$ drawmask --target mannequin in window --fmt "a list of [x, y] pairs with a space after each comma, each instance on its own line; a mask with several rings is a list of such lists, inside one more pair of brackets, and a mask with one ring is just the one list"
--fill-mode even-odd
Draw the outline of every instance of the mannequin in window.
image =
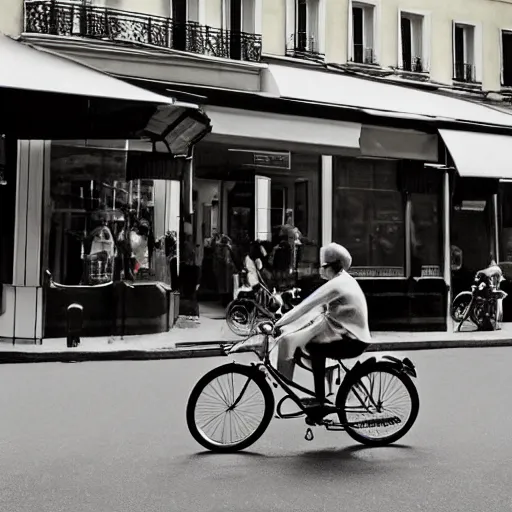
[[112, 279], [112, 265], [115, 253], [115, 247], [114, 238], [107, 222], [107, 213], [103, 211], [98, 211], [93, 213], [91, 220], [94, 227], [84, 239], [85, 265], [82, 283], [91, 285], [106, 282]]

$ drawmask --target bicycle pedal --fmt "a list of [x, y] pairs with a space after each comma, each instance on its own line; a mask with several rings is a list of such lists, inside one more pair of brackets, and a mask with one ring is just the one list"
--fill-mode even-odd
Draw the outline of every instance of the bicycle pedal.
[[343, 425], [339, 423], [334, 423], [334, 422], [330, 420], [326, 420], [324, 424], [324, 427], [329, 431], [345, 431], [345, 429]]
[[312, 429], [310, 428], [306, 429], [305, 440], [310, 441], [312, 441], [314, 439], [314, 435]]

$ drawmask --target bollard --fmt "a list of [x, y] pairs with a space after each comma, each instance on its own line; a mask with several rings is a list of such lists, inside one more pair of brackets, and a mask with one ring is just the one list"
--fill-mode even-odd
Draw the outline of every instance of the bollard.
[[83, 323], [83, 306], [77, 303], [73, 303], [68, 306], [67, 311], [67, 348], [77, 347], [80, 343], [80, 336], [82, 331]]

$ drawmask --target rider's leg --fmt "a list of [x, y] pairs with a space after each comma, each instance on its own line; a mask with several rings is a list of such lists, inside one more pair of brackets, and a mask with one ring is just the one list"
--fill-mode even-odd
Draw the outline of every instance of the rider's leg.
[[314, 386], [316, 398], [319, 403], [325, 403], [325, 384], [326, 358], [325, 354], [323, 352], [321, 344], [311, 343], [306, 347], [310, 355], [314, 382]]
[[293, 376], [295, 364], [293, 358], [298, 347], [303, 347], [314, 338], [324, 331], [324, 325], [325, 319], [323, 315], [319, 315], [310, 322], [299, 329], [286, 332], [277, 339], [278, 349], [278, 355], [277, 370], [285, 377], [290, 380], [293, 380]]
[[335, 337], [330, 343], [319, 343], [313, 340], [305, 347], [310, 356], [314, 380], [316, 398], [320, 402], [325, 402], [325, 372], [327, 359], [350, 359], [358, 357], [363, 354], [369, 344], [346, 337], [337, 339]]

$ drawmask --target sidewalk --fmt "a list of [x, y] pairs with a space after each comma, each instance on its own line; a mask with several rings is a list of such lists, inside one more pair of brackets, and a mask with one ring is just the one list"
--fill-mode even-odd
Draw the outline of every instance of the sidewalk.
[[[148, 335], [107, 338], [83, 338], [78, 348], [67, 348], [65, 339], [45, 339], [42, 345], [22, 344], [15, 345], [7, 341], [0, 342], [0, 364], [30, 362], [59, 362], [162, 359], [223, 356], [220, 344], [242, 340], [231, 332], [224, 320], [202, 317], [197, 327], [190, 327], [190, 322], [184, 322], [189, 326], [182, 328], [178, 326], [167, 333]], [[512, 323], [502, 325], [502, 330], [491, 332], [474, 332], [467, 330], [461, 333], [453, 332], [372, 332], [374, 343], [369, 351], [403, 351], [448, 348], [468, 348], [502, 346], [512, 346]]]

